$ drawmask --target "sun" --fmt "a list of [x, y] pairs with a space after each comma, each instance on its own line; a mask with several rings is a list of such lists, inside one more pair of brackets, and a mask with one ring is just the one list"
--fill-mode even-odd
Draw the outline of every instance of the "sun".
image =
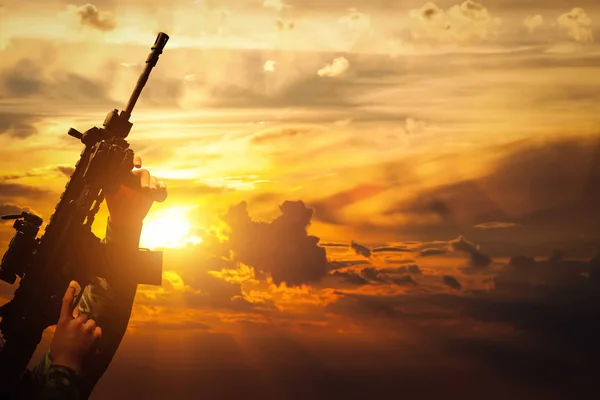
[[188, 214], [193, 207], [172, 207], [153, 211], [145, 218], [140, 240], [140, 247], [149, 249], [182, 247], [189, 243], [196, 244], [201, 243], [202, 239], [196, 236], [190, 235], [192, 229]]

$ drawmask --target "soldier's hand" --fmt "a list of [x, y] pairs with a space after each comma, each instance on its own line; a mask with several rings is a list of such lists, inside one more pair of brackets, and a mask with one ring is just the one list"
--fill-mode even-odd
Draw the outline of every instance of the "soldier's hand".
[[147, 169], [142, 169], [142, 161], [139, 156], [135, 156], [134, 161], [134, 170], [132, 170], [132, 179], [134, 188], [122, 185], [115, 193], [105, 195], [111, 221], [118, 225], [137, 224], [141, 223], [149, 211], [154, 201], [159, 202], [163, 202], [167, 196], [167, 189], [165, 183], [152, 176]]
[[61, 365], [72, 369], [76, 371], [80, 371], [85, 357], [93, 348], [96, 343], [101, 336], [101, 328], [96, 325], [95, 321], [82, 314], [75, 318], [72, 313], [75, 296], [75, 288], [69, 286], [63, 298], [60, 317], [56, 329], [50, 348], [50, 358], [53, 365]]

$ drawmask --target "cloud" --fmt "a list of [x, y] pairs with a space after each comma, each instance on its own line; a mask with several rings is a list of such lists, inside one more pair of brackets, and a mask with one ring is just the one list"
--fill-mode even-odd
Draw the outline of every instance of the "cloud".
[[263, 0], [262, 5], [262, 7], [275, 10], [275, 11], [280, 12], [287, 8], [291, 7], [291, 6], [284, 3], [280, 0]]
[[2, 79], [3, 92], [11, 96], [24, 97], [37, 94], [41, 92], [45, 86], [43, 79], [43, 72], [41, 65], [30, 59], [26, 58], [22, 58], [15, 63], [14, 67], [2, 71], [1, 79]]
[[469, 255], [470, 259], [470, 263], [472, 267], [479, 268], [484, 268], [491, 264], [491, 257], [479, 251], [479, 246], [474, 243], [467, 241], [462, 235], [459, 238], [449, 242], [449, 244], [453, 250], [463, 252]]
[[252, 141], [253, 144], [262, 144], [269, 143], [273, 141], [278, 139], [291, 137], [305, 135], [316, 131], [314, 128], [308, 128], [296, 127], [294, 128], [282, 128], [272, 129], [265, 132], [261, 133], [253, 138]]
[[556, 295], [556, 289], [570, 291], [574, 289], [583, 291], [591, 281], [584, 275], [590, 271], [591, 264], [583, 261], [565, 259], [561, 251], [555, 251], [551, 257], [546, 260], [538, 261], [531, 257], [521, 256], [512, 257], [507, 265], [493, 279], [495, 292], [519, 297], [531, 295], [536, 292], [546, 295]]
[[29, 114], [11, 113], [0, 112], [0, 135], [4, 134], [21, 139], [25, 139], [38, 133], [38, 131], [34, 124], [38, 119], [38, 117]]
[[[368, 260], [360, 259], [362, 260], [350, 260], [338, 261], [334, 260], [329, 262], [329, 269], [332, 270], [340, 269], [354, 266], [367, 265], [371, 265], [370, 261]], [[348, 245], [344, 245], [345, 248]]]
[[44, 189], [34, 186], [27, 185], [23, 184], [13, 183], [0, 182], [0, 198], [8, 199], [17, 197], [26, 198], [45, 196], [51, 192]]
[[[244, 311], [249, 311], [255, 306], [246, 299], [242, 297], [242, 292], [239, 284], [228, 282], [224, 280], [207, 273], [202, 274], [196, 274], [200, 279], [194, 280], [191, 286], [198, 290], [190, 291], [184, 291], [183, 296], [184, 301], [190, 308], [204, 308]], [[182, 273], [182, 277], [187, 285], [190, 281], [187, 274]]]
[[431, 39], [443, 42], [465, 42], [474, 39], [485, 40], [495, 34], [502, 23], [501, 19], [494, 16], [481, 4], [470, 0], [467, 0], [461, 4], [453, 6], [445, 11], [435, 4], [430, 2], [425, 4], [421, 9], [410, 10], [409, 17], [418, 24], [413, 30], [413, 38], [417, 40], [422, 39]]
[[533, 32], [544, 24], [544, 19], [542, 15], [537, 14], [535, 15], [531, 15], [525, 18], [523, 22], [530, 32]]
[[353, 272], [347, 272], [335, 271], [332, 275], [336, 277], [340, 278], [345, 282], [354, 285], [356, 285], [360, 286], [369, 284], [369, 281], [357, 274]]
[[442, 218], [443, 219], [451, 219], [452, 215], [450, 207], [442, 200], [436, 198], [432, 198], [428, 196], [421, 196], [409, 202], [399, 204], [383, 211], [384, 215], [392, 215], [400, 213], [408, 213], [422, 215], [433, 214]]
[[341, 242], [337, 243], [333, 242], [328, 242], [324, 243], [321, 243], [320, 246], [325, 247], [336, 247], [345, 248], [348, 246], [347, 243], [343, 243]]
[[58, 177], [62, 177], [66, 175], [70, 176], [75, 168], [64, 165], [59, 165], [57, 166], [49, 166], [40, 168], [36, 168], [22, 172], [14, 173], [10, 174], [0, 175], [0, 182], [4, 182], [13, 180], [17, 180], [27, 178], [41, 178]]
[[40, 61], [35, 61], [29, 58], [21, 58], [11, 67], [7, 68], [0, 72], [0, 95], [5, 95], [9, 97], [21, 98], [40, 97], [51, 100], [95, 100], [100, 101], [108, 99], [107, 84], [104, 82], [93, 80], [75, 73], [62, 70], [56, 70], [48, 77]]
[[405, 122], [405, 130], [407, 134], [411, 135], [416, 134], [420, 134], [424, 133], [429, 125], [429, 124], [424, 121], [419, 120], [412, 118], [407, 118]]
[[62, 174], [67, 177], [71, 177], [75, 169], [75, 167], [67, 165], [61, 165], [56, 167], [56, 170]]
[[440, 248], [427, 248], [429, 249], [424, 249], [420, 251], [420, 257], [424, 257], [447, 254], [448, 250]]
[[377, 247], [372, 249], [372, 252], [375, 253], [397, 252], [413, 252], [413, 250], [402, 246], [385, 246], [383, 247]]
[[266, 72], [274, 72], [275, 70], [275, 68], [276, 62], [271, 60], [267, 60], [264, 65], [263, 67], [263, 71]]
[[446, 285], [452, 288], [457, 290], [461, 290], [462, 286], [458, 280], [452, 276], [446, 275], [445, 274], [442, 278], [442, 282]]
[[398, 273], [420, 274], [422, 273], [419, 266], [415, 264], [410, 265], [397, 267], [396, 269], [385, 269], [385, 272]]
[[383, 283], [387, 282], [385, 275], [381, 274], [378, 269], [377, 269], [373, 267], [366, 267], [361, 270], [361, 273], [362, 277], [370, 281], [375, 282]]
[[341, 224], [345, 221], [341, 214], [343, 209], [351, 205], [378, 195], [388, 188], [382, 185], [368, 184], [362, 184], [350, 189], [342, 191], [328, 197], [318, 200], [310, 202], [310, 206], [315, 209], [315, 218], [320, 221], [331, 224]]
[[[460, 179], [452, 183], [422, 189], [386, 210], [381, 211], [384, 216], [390, 215], [400, 220], [405, 236], [417, 240], [430, 241], [440, 237], [455, 237], [464, 232], [488, 243], [495, 242], [498, 246], [493, 250], [509, 256], [526, 246], [539, 246], [536, 251], [543, 249], [544, 243], [570, 241], [583, 235], [590, 238], [597, 237], [598, 231], [592, 221], [600, 217], [600, 211], [595, 202], [600, 201], [600, 141], [597, 136], [577, 136], [572, 138], [526, 139], [497, 148], [498, 157], [475, 179]], [[524, 226], [518, 229], [473, 229], [473, 226], [489, 221], [508, 221]], [[381, 224], [376, 228], [382, 231], [387, 228]], [[504, 248], [498, 243], [504, 242]]]
[[511, 228], [522, 227], [522, 225], [516, 223], [504, 222], [486, 222], [488, 223], [483, 223], [475, 225], [476, 228], [483, 229], [506, 229]]
[[399, 286], [410, 285], [417, 285], [416, 281], [414, 280], [412, 276], [408, 275], [405, 275], [401, 277], [393, 277], [389, 279], [394, 283]]
[[333, 62], [318, 70], [316, 74], [324, 78], [324, 76], [333, 77], [338, 76], [344, 73], [348, 69], [350, 65], [347, 59], [343, 57], [338, 57], [333, 60]]
[[297, 286], [319, 281], [327, 273], [328, 265], [325, 249], [318, 246], [319, 238], [307, 235], [307, 228], [310, 223], [313, 211], [309, 209], [300, 201], [285, 201], [280, 207], [281, 215], [269, 223], [252, 221], [249, 216], [245, 202], [232, 206], [223, 218], [230, 228], [228, 244], [234, 252], [237, 260], [258, 270], [270, 274], [274, 282], [278, 285], [284, 282], [290, 286]]
[[116, 28], [116, 22], [114, 17], [111, 13], [100, 12], [93, 4], [87, 4], [73, 10], [79, 19], [79, 23], [83, 26], [89, 27], [104, 32], [111, 31]]
[[20, 207], [13, 204], [5, 203], [0, 203], [0, 215], [19, 214], [24, 210]]
[[559, 27], [565, 31], [568, 35], [570, 37], [577, 42], [584, 43], [594, 42], [594, 39], [591, 27], [592, 23], [591, 19], [582, 8], [574, 8], [573, 10], [567, 13], [560, 15], [557, 20]]
[[367, 247], [353, 241], [351, 241], [350, 246], [355, 252], [358, 255], [365, 256], [363, 257], [370, 258], [371, 256], [371, 250]]
[[370, 16], [364, 13], [360, 12], [353, 8], [348, 10], [348, 14], [338, 19], [339, 23], [353, 30], [363, 32], [369, 30], [371, 27], [371, 20]]

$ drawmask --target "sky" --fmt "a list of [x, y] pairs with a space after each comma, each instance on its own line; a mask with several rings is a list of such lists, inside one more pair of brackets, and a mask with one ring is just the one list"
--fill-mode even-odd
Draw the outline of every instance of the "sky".
[[[145, 222], [140, 245], [164, 251], [162, 287], [140, 286], [127, 334], [108, 372], [97, 387], [92, 399], [165, 398], [396, 398], [400, 396], [477, 398], [557, 398], [598, 389], [589, 378], [598, 357], [600, 266], [600, 113], [600, 4], [593, 0], [398, 1], [165, 0], [98, 0], [90, 4], [59, 0], [0, 1], [0, 214], [31, 210], [48, 221], [83, 145], [66, 134], [70, 126], [81, 131], [100, 125], [108, 111], [124, 108], [158, 31], [171, 37], [132, 115], [131, 147], [149, 170], [167, 184], [169, 195], [166, 202], [154, 205]], [[0, 246], [5, 249], [13, 233], [9, 223], [0, 224]], [[108, 212], [103, 207], [93, 230], [102, 237]], [[1, 284], [0, 296], [7, 301], [16, 287]], [[49, 331], [37, 353], [49, 342]]]

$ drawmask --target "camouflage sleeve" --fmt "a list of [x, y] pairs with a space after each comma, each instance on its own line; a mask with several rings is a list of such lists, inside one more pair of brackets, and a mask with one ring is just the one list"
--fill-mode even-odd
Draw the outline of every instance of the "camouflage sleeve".
[[87, 394], [91, 391], [90, 384], [85, 377], [66, 366], [52, 365], [48, 351], [40, 362], [35, 366], [27, 378], [26, 386], [26, 390], [24, 398], [35, 400], [78, 400], [87, 398]]
[[[83, 373], [91, 384], [90, 391], [95, 386], [110, 364], [124, 335], [128, 325], [138, 284], [126, 280], [112, 281], [110, 282], [102, 278], [96, 278], [92, 283], [85, 287], [78, 306], [79, 313], [87, 314], [91, 318], [102, 328], [102, 336], [98, 343], [97, 350], [84, 362]], [[141, 222], [138, 226], [116, 226], [109, 220], [104, 242], [109, 245], [125, 249], [138, 249], [142, 226]]]

